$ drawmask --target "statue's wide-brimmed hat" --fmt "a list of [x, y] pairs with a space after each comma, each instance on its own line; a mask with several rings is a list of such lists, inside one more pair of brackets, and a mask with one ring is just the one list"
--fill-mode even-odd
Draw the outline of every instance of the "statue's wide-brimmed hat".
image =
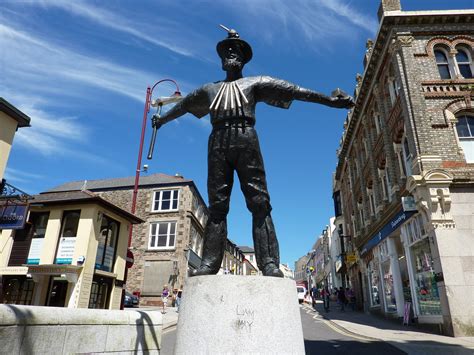
[[221, 25], [221, 27], [228, 31], [228, 37], [217, 44], [216, 48], [218, 55], [223, 59], [225, 54], [225, 49], [231, 46], [238, 46], [242, 52], [244, 57], [244, 64], [248, 63], [252, 58], [252, 50], [250, 45], [245, 41], [241, 39], [239, 35], [235, 30], [227, 28]]

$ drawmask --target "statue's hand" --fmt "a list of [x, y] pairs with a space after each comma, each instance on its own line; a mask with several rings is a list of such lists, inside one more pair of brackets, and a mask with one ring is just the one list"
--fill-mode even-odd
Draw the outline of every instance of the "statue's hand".
[[162, 123], [160, 115], [156, 113], [156, 114], [153, 115], [151, 120], [152, 122], [152, 127], [158, 129], [163, 125], [163, 121]]
[[346, 94], [345, 92], [338, 88], [339, 89], [337, 89], [333, 91], [331, 96], [334, 106], [338, 108], [345, 108], [349, 109], [356, 105], [352, 97]]
[[343, 108], [350, 109], [355, 106], [355, 103], [352, 97], [351, 96], [347, 96], [345, 97], [339, 97], [336, 99], [337, 107], [339, 108]]

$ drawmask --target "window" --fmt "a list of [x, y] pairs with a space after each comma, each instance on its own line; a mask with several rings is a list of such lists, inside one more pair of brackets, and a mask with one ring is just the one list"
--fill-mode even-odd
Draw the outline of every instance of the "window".
[[71, 264], [74, 253], [75, 247], [76, 238], [80, 219], [80, 210], [76, 211], [64, 211], [61, 228], [60, 240], [58, 246], [56, 255], [55, 264]]
[[387, 84], [388, 82], [388, 86], [390, 98], [392, 106], [395, 104], [396, 100], [399, 95], [401, 85], [400, 84], [398, 79], [393, 78], [389, 78]]
[[450, 71], [449, 64], [445, 51], [440, 49], [438, 49], [434, 51], [434, 52], [438, 69], [441, 79], [451, 79], [452, 77]]
[[360, 226], [363, 227], [365, 226], [365, 218], [364, 213], [363, 206], [362, 202], [358, 202], [360, 203], [357, 203], [357, 207], [359, 212], [359, 216]]
[[117, 248], [117, 244], [119, 229], [120, 224], [116, 221], [104, 215], [103, 214], [102, 219], [100, 233], [98, 237], [98, 243], [95, 266], [96, 269], [104, 270], [109, 272], [113, 271], [114, 262]]
[[471, 78], [473, 77], [472, 72], [472, 61], [469, 53], [466, 49], [457, 47], [459, 48], [455, 48], [457, 49], [456, 60], [460, 75], [464, 78]]
[[458, 119], [456, 126], [457, 133], [459, 138], [460, 144], [465, 154], [466, 162], [474, 162], [474, 116], [472, 115], [464, 114], [457, 117]]
[[49, 212], [41, 213], [35, 212], [31, 212], [30, 219], [33, 225], [33, 235], [27, 259], [27, 264], [34, 265], [39, 264], [40, 260], [40, 255], [42, 250], [45, 234], [46, 229], [49, 217]]
[[157, 223], [151, 223], [150, 228], [149, 249], [169, 249], [175, 247], [176, 231], [176, 222], [161, 222]]
[[152, 211], [174, 211], [178, 209], [179, 190], [158, 190], [160, 191], [155, 191], [154, 196], [153, 202]]
[[369, 200], [370, 206], [370, 210], [371, 216], [374, 216], [376, 211], [376, 206], [375, 199], [374, 195], [373, 190], [372, 188], [367, 188], [367, 192]]
[[61, 238], [72, 238], [76, 237], [77, 233], [80, 216], [80, 211], [65, 211], [63, 216], [63, 220], [61, 232]]
[[405, 170], [405, 175], [407, 176], [412, 175], [412, 171], [411, 167], [412, 163], [412, 155], [410, 152], [408, 143], [408, 139], [405, 137], [403, 141], [403, 154]]

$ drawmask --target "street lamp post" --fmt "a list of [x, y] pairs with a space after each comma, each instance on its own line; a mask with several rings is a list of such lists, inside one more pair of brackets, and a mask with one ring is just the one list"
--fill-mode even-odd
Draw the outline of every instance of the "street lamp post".
[[[168, 103], [176, 102], [176, 99], [181, 97], [181, 95], [178, 84], [175, 80], [166, 78], [156, 82], [152, 87], [148, 86], [146, 92], [145, 104], [144, 108], [141, 131], [138, 154], [133, 193], [132, 200], [131, 213], [134, 214], [136, 210], [137, 196], [141, 169], [143, 148], [148, 114], [150, 110], [150, 106], [156, 106], [160, 107]], [[152, 100], [153, 91], [159, 84], [164, 82], [171, 82], [176, 86], [176, 90], [172, 96], [158, 99], [154, 102]], [[124, 278], [124, 283], [122, 291], [121, 309], [123, 309], [125, 290], [125, 286], [127, 281], [128, 269], [126, 266]], [[127, 252], [130, 250], [133, 233], [133, 225], [129, 224], [129, 231]]]

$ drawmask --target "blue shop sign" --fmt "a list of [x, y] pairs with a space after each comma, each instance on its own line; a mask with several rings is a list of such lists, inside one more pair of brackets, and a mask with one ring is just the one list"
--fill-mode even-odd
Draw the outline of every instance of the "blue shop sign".
[[404, 211], [402, 210], [395, 215], [389, 223], [388, 223], [377, 233], [364, 245], [361, 251], [361, 256], [367, 252], [377, 245], [384, 239], [390, 235], [390, 234], [396, 230], [404, 223], [413, 215], [418, 211]]
[[28, 204], [9, 204], [0, 206], [0, 229], [23, 229], [25, 223], [28, 210]]

